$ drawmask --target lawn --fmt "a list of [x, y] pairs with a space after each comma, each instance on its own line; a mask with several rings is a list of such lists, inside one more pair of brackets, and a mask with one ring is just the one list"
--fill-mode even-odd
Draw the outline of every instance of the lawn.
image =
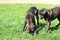
[[52, 22], [51, 27], [49, 28], [51, 28], [48, 33], [45, 33], [45, 29], [46, 25], [45, 27], [44, 22], [46, 24], [45, 20], [44, 19], [40, 20], [42, 19], [39, 20], [40, 24], [42, 27], [42, 28], [39, 32], [39, 34], [34, 34], [36, 35], [32, 36], [26, 31], [22, 33], [21, 31], [23, 27], [25, 18], [26, 12], [31, 6], [36, 6], [38, 8], [44, 8], [42, 7], [47, 8], [49, 9], [60, 5], [53, 5], [49, 4], [51, 5], [41, 4], [0, 4], [0, 40], [60, 40], [60, 27], [56, 30], [55, 31], [54, 26], [58, 24], [58, 20], [57, 19], [53, 21]]

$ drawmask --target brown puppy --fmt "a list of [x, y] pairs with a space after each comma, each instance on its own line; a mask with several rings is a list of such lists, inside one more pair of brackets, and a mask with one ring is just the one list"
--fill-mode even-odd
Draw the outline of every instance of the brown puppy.
[[26, 27], [28, 29], [29, 33], [33, 35], [35, 30], [36, 30], [36, 25], [35, 22], [36, 24], [34, 16], [36, 16], [37, 22], [37, 24], [39, 24], [38, 19], [39, 21], [38, 16], [38, 11], [36, 7], [31, 7], [27, 12], [27, 14], [25, 18], [25, 23], [24, 24], [23, 31], [25, 31]]
[[55, 27], [58, 27], [60, 24], [60, 7], [54, 7], [56, 8], [49, 9], [49, 10], [44, 8], [39, 10], [39, 13], [40, 17], [45, 19], [47, 23], [46, 31], [47, 33], [50, 26], [51, 22], [51, 21], [57, 18], [59, 20], [59, 24]]

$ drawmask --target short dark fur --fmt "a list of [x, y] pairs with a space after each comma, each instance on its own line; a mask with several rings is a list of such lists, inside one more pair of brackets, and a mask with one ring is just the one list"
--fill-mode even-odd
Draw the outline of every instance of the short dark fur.
[[46, 9], [44, 8], [39, 10], [39, 13], [40, 17], [45, 19], [47, 23], [46, 32], [48, 32], [48, 30], [50, 27], [51, 21], [57, 18], [59, 20], [59, 24], [55, 27], [58, 27], [60, 24], [60, 7], [56, 7], [51, 9]]
[[28, 29], [29, 33], [31, 33], [33, 36], [35, 29], [36, 31], [36, 24], [34, 16], [36, 16], [37, 22], [37, 24], [39, 24], [38, 20], [39, 22], [38, 15], [38, 11], [36, 7], [31, 7], [27, 12], [27, 14], [25, 18], [25, 23], [24, 24], [23, 31], [25, 31], [26, 27]]

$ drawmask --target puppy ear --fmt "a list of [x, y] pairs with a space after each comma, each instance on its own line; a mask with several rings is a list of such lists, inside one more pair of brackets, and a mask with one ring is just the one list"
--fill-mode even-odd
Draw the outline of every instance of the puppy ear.
[[47, 17], [48, 17], [48, 11], [46, 11], [44, 16]]
[[48, 13], [48, 11], [46, 11], [45, 14], [46, 16]]
[[46, 11], [44, 16], [50, 18], [49, 11]]
[[38, 10], [35, 10], [35, 15], [39, 14], [38, 13]]
[[37, 12], [37, 10], [35, 10], [35, 15]]

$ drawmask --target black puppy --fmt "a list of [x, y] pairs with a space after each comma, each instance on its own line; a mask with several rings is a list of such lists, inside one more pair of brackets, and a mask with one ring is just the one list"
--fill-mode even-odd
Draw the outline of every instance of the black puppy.
[[34, 16], [36, 16], [37, 22], [38, 25], [39, 23], [38, 11], [36, 7], [31, 7], [27, 12], [27, 14], [25, 18], [25, 23], [24, 24], [23, 31], [25, 31], [26, 27], [28, 29], [29, 33], [33, 35], [35, 30], [36, 30], [36, 24]]
[[51, 21], [57, 18], [59, 20], [59, 24], [55, 27], [58, 27], [60, 24], [60, 7], [54, 7], [56, 8], [49, 9], [49, 10], [44, 8], [39, 10], [39, 14], [42, 20], [43, 17], [45, 19], [47, 23], [46, 31], [47, 33], [50, 26], [51, 22]]

